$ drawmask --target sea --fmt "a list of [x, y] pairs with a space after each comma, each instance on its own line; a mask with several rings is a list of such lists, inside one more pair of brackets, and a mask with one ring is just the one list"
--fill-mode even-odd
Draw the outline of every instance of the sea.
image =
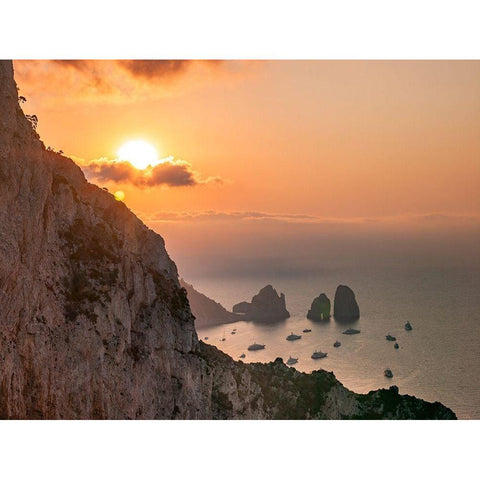
[[[265, 285], [270, 284], [279, 292], [285, 293], [287, 308], [291, 315], [287, 320], [275, 323], [263, 324], [242, 321], [231, 324], [198, 329], [199, 338], [237, 359], [244, 352], [246, 356], [244, 362], [268, 362], [280, 357], [286, 361], [290, 356], [299, 358], [295, 369], [305, 372], [321, 369], [333, 372], [338, 380], [351, 390], [360, 393], [396, 385], [402, 394], [409, 394], [432, 402], [439, 401], [453, 410], [459, 419], [480, 419], [480, 269], [476, 267], [426, 267], [407, 264], [388, 268], [371, 267], [334, 269], [314, 272], [288, 272], [247, 275], [243, 272], [218, 275], [199, 275], [186, 278], [196, 289], [230, 309], [234, 304], [244, 300], [248, 301]], [[332, 320], [321, 323], [308, 320], [306, 315], [313, 299], [321, 293], [326, 293], [332, 303], [338, 284], [348, 285], [355, 293], [361, 314], [357, 321], [347, 324]], [[265, 344], [266, 349], [250, 352], [246, 347], [255, 342]], [[317, 349], [327, 353], [327, 358], [313, 360], [310, 355]], [[361, 330], [359, 335], [346, 335], [341, 332], [350, 327]], [[395, 335], [400, 349], [394, 349], [394, 343], [386, 340], [386, 334]], [[291, 342], [285, 338], [292, 332], [301, 335], [301, 339]], [[393, 371], [393, 379], [386, 378], [383, 373], [387, 367]], [[404, 327], [408, 320], [414, 329], [407, 332]], [[342, 343], [339, 348], [332, 347], [336, 339]], [[303, 333], [303, 329], [311, 329], [310, 333]]]

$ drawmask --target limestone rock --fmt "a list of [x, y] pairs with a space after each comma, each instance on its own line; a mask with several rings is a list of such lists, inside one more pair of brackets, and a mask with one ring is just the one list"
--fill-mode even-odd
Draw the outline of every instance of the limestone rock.
[[244, 302], [234, 305], [233, 312], [244, 315], [244, 319], [258, 322], [268, 322], [284, 320], [290, 316], [290, 315], [286, 308], [285, 296], [282, 292], [279, 296], [275, 289], [271, 285], [267, 285], [260, 290], [258, 294], [253, 297], [251, 303]]
[[233, 306], [232, 311], [237, 314], [243, 314], [243, 315], [247, 314], [250, 309], [251, 304], [249, 302], [243, 301]]
[[180, 285], [186, 290], [191, 310], [195, 318], [195, 326], [198, 328], [215, 325], [235, 322], [243, 318], [239, 315], [228, 311], [219, 303], [218, 303], [199, 292], [190, 284], [189, 284], [182, 279], [180, 279]]
[[307, 314], [307, 318], [316, 321], [329, 320], [331, 315], [331, 305], [330, 301], [326, 295], [323, 293], [316, 297], [313, 301], [310, 309]]
[[358, 319], [360, 315], [359, 308], [355, 296], [354, 292], [347, 286], [339, 285], [336, 291], [334, 301], [334, 316], [336, 320], [349, 320]]

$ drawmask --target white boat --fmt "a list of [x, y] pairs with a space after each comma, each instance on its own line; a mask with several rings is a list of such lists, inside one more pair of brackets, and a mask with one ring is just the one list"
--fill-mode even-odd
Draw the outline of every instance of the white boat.
[[409, 321], [407, 321], [405, 325], [405, 330], [407, 331], [411, 331], [413, 328]]
[[265, 349], [265, 345], [263, 344], [259, 344], [255, 343], [251, 345], [248, 348], [249, 351], [254, 351], [258, 350]]
[[319, 359], [327, 357], [327, 353], [325, 353], [321, 351], [315, 351], [311, 356], [312, 359]]
[[393, 376], [393, 372], [389, 369], [387, 368], [384, 372], [385, 377], [390, 378], [394, 377]]
[[298, 358], [294, 358], [290, 356], [286, 363], [288, 365], [292, 365], [297, 363], [298, 362]]
[[293, 334], [293, 332], [288, 336], [287, 335], [286, 340], [289, 341], [293, 341], [303, 338], [299, 335]]
[[341, 346], [341, 341], [340, 343], [337, 339], [333, 345], [336, 349], [337, 348]]
[[360, 332], [361, 331], [356, 329], [350, 328], [346, 330], [341, 333], [348, 335], [359, 334]]

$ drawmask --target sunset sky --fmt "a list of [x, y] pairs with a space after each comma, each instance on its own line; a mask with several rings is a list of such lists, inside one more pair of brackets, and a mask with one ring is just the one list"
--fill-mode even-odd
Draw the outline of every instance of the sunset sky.
[[[346, 236], [384, 227], [400, 231], [430, 231], [433, 226], [478, 232], [480, 205], [480, 61], [25, 61], [14, 62], [20, 94], [28, 98], [23, 110], [39, 117], [38, 131], [45, 143], [75, 159], [93, 182], [125, 193], [125, 203], [167, 239], [167, 247], [178, 255], [187, 248], [204, 253], [226, 242], [229, 250], [251, 248], [256, 237], [270, 244], [281, 236], [286, 243], [313, 242], [327, 231]], [[121, 146], [131, 139], [145, 140], [157, 149], [159, 159], [166, 159], [153, 177], [132, 168], [120, 169], [111, 163]], [[346, 233], [344, 224], [354, 227]], [[294, 233], [284, 233], [293, 225]], [[295, 233], [299, 238], [284, 239]]]

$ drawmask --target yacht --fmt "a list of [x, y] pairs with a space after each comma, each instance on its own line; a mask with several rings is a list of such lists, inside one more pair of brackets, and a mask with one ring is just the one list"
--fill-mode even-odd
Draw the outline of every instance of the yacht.
[[408, 320], [405, 325], [405, 330], [407, 331], [411, 331], [413, 329], [412, 326]]
[[359, 334], [360, 332], [361, 331], [353, 328], [350, 328], [346, 330], [341, 333], [348, 335]]
[[290, 356], [286, 363], [288, 365], [292, 365], [297, 363], [298, 362], [298, 358], [294, 358]]
[[396, 342], [394, 345], [395, 350], [396, 349], [399, 349], [399, 344]]
[[248, 348], [249, 351], [254, 351], [258, 350], [265, 349], [265, 345], [263, 344], [259, 344], [255, 343], [251, 345]]
[[386, 340], [391, 341], [396, 341], [396, 337], [392, 336], [389, 334], [386, 335]]
[[312, 330], [307, 328], [303, 330], [303, 333], [308, 333], [312, 331]]
[[321, 351], [315, 351], [311, 356], [312, 359], [319, 359], [327, 357], [327, 353], [325, 353]]
[[243, 353], [238, 357], [241, 358], [245, 358], [246, 357], [245, 353]]
[[394, 377], [392, 372], [388, 367], [384, 372], [385, 377], [390, 378]]
[[288, 336], [287, 335], [286, 340], [289, 341], [293, 341], [303, 338], [299, 335], [293, 334], [293, 332]]
[[333, 345], [336, 349], [337, 348], [341, 346], [341, 341], [340, 343], [337, 339]]

